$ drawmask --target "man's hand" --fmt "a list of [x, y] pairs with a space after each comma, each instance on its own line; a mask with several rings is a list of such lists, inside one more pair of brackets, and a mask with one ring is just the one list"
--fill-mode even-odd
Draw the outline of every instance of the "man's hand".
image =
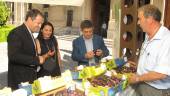
[[45, 58], [43, 56], [39, 56], [39, 63], [42, 64], [45, 62]]
[[101, 49], [97, 49], [95, 55], [100, 57], [101, 56], [103, 55], [103, 51]]
[[140, 79], [138, 75], [134, 74], [133, 74], [129, 77], [128, 82], [129, 80], [129, 84], [134, 84], [140, 82]]
[[86, 59], [90, 59], [94, 57], [94, 55], [95, 55], [93, 51], [90, 51], [86, 53], [85, 56]]

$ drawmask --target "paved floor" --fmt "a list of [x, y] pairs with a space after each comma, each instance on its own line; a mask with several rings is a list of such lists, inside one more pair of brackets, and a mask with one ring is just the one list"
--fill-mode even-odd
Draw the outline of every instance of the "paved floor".
[[[67, 69], [71, 69], [71, 71], [73, 67], [78, 65], [77, 64], [77, 63], [72, 60], [70, 56], [71, 56], [72, 48], [72, 43], [73, 39], [77, 37], [78, 36], [72, 35], [65, 35], [63, 36], [57, 36], [60, 49], [62, 60], [63, 65], [64, 63], [64, 70]], [[5, 86], [7, 86], [7, 74], [8, 66], [7, 51], [7, 43], [0, 43], [0, 89], [4, 87]], [[111, 40], [107, 40], [106, 38], [105, 42], [108, 47], [108, 48], [110, 52], [111, 53], [112, 53], [111, 42]]]
[[0, 43], [0, 89], [7, 85], [7, 74], [8, 66], [7, 61], [8, 63], [7, 54], [7, 43]]

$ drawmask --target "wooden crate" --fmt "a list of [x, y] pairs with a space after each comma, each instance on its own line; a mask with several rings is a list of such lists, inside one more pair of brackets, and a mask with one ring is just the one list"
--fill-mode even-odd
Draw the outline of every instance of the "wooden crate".
[[78, 89], [76, 89], [76, 93], [80, 93], [79, 94], [78, 96], [85, 96], [85, 92]]
[[64, 94], [67, 94], [67, 91], [65, 86], [62, 87], [58, 88], [48, 91], [44, 93], [37, 94], [34, 96], [68, 96]]
[[[70, 96], [68, 92], [67, 91], [66, 87], [64, 86], [62, 87], [48, 91], [48, 92], [37, 94], [34, 96]], [[74, 96], [85, 96], [85, 93], [82, 91], [78, 89], [77, 89], [74, 91], [76, 95]]]

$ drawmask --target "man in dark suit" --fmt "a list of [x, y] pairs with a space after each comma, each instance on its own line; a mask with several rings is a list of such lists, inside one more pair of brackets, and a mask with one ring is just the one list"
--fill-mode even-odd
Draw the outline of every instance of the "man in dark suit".
[[8, 45], [8, 86], [12, 88], [14, 90], [18, 88], [18, 84], [19, 84], [22, 82], [32, 82], [36, 79], [37, 79], [38, 66], [44, 63], [44, 62], [49, 55], [48, 53], [41, 56], [38, 56], [36, 49], [34, 38], [32, 34], [34, 32], [38, 32], [43, 22], [43, 17], [42, 13], [39, 10], [33, 9], [29, 11], [28, 11], [26, 15], [25, 21], [21, 26], [17, 27], [10, 32], [7, 39]]
[[72, 58], [73, 60], [78, 62], [78, 65], [85, 65], [89, 66], [94, 65], [97, 63], [99, 63], [99, 61], [101, 58], [109, 55], [109, 52], [106, 46], [105, 46], [103, 38], [97, 35], [93, 35], [93, 25], [91, 21], [89, 20], [85, 20], [83, 21], [82, 21], [80, 26], [82, 31], [83, 35], [77, 38], [73, 41], [73, 45]]

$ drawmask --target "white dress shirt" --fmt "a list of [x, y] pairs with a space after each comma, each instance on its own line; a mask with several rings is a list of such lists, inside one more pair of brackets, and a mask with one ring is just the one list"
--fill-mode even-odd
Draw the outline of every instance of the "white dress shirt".
[[168, 77], [164, 79], [160, 80], [158, 80], [151, 82], [145, 82], [152, 86], [158, 89], [166, 89], [170, 88], [170, 32], [166, 27], [162, 26], [161, 26], [157, 33], [155, 35], [151, 40], [148, 40], [148, 36], [146, 34], [146, 38], [141, 48], [139, 61], [138, 62], [138, 66], [137, 73], [140, 75], [147, 73], [151, 71], [152, 71], [168, 75]]

